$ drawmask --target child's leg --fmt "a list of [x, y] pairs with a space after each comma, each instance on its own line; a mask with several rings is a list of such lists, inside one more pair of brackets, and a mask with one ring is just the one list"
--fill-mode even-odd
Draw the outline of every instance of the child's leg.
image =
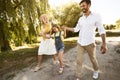
[[65, 51], [59, 51], [58, 56], [59, 61], [60, 63], [60, 67], [63, 68], [64, 66], [62, 56], [63, 58], [63, 52]]
[[58, 56], [58, 57], [60, 64], [59, 73], [62, 74], [63, 72], [63, 70], [64, 66], [62, 56], [63, 58], [63, 52], [65, 51], [59, 51]]
[[55, 55], [53, 55], [53, 64], [58, 64], [60, 62], [57, 60], [57, 56]]

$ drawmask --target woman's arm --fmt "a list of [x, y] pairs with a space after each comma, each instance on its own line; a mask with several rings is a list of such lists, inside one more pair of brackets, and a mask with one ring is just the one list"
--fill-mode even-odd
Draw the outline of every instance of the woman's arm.
[[41, 31], [38, 35], [41, 37], [46, 38], [46, 34], [42, 32]]

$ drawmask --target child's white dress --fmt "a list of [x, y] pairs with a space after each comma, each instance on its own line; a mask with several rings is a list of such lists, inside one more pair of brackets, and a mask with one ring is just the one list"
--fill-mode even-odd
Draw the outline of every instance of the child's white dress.
[[[57, 53], [56, 51], [55, 44], [54, 40], [52, 38], [48, 39], [47, 40], [44, 36], [40, 43], [38, 51], [38, 55], [53, 55]], [[49, 25], [51, 24], [47, 24], [46, 27], [48, 27], [47, 29], [45, 28], [46, 29], [42, 28], [44, 29], [41, 28], [42, 32], [48, 32], [51, 28], [48, 28], [52, 26]]]

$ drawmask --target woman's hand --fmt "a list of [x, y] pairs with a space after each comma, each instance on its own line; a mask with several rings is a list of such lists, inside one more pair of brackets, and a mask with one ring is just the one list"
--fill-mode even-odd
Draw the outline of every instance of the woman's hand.
[[43, 34], [43, 32], [41, 32], [37, 35], [42, 36]]
[[50, 34], [46, 34], [46, 38], [49, 39], [51, 38], [51, 35]]

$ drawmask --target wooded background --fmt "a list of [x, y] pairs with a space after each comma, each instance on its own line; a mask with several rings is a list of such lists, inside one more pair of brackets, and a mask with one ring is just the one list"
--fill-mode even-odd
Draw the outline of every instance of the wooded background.
[[[74, 27], [75, 26], [77, 22], [79, 17], [81, 16], [80, 11], [81, 13], [80, 7], [78, 3], [71, 3], [67, 5], [62, 6], [54, 9], [52, 9], [48, 3], [48, 0], [0, 0], [0, 52], [3, 51], [12, 50], [12, 47], [21, 46], [25, 44], [30, 44], [38, 42], [37, 40], [39, 36], [37, 35], [40, 31], [40, 27], [41, 25], [39, 19], [40, 15], [44, 13], [45, 13], [49, 14], [51, 23], [52, 22], [57, 21], [58, 24], [61, 25], [66, 25], [70, 27]], [[120, 19], [118, 19], [115, 24], [116, 25], [110, 24], [111, 25], [104, 24], [104, 26], [107, 30], [118, 29], [120, 28]], [[76, 34], [72, 34], [69, 32], [67, 32], [67, 37], [76, 36]]]

